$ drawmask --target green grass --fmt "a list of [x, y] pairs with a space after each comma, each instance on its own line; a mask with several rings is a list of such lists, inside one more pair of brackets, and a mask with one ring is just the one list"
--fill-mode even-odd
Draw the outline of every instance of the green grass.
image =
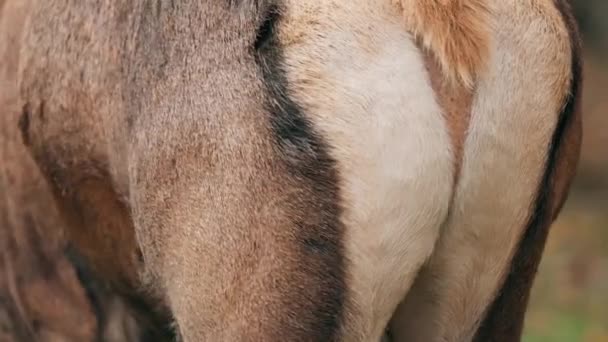
[[522, 342], [572, 342], [585, 341], [586, 332], [590, 330], [592, 324], [587, 317], [565, 312], [551, 314], [553, 317], [548, 318], [548, 324], [542, 328], [534, 328], [526, 329], [527, 331]]
[[532, 294], [529, 310], [526, 319], [523, 342], [608, 342], [608, 228], [608, 214], [603, 210], [593, 209], [592, 205], [580, 204], [568, 206], [552, 230]]

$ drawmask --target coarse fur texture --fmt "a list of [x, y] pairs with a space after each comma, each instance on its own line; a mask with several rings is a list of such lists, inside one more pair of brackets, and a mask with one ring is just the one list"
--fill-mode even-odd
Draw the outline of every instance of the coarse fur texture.
[[0, 15], [0, 108], [0, 196], [0, 286], [0, 341], [28, 342], [33, 341], [81, 342], [96, 341], [134, 341], [136, 335], [156, 341], [165, 341], [169, 331], [156, 321], [151, 309], [139, 299], [131, 300], [106, 285], [106, 279], [96, 279], [82, 258], [70, 247], [65, 235], [65, 223], [62, 219], [48, 184], [26, 148], [20, 131], [28, 129], [29, 117], [21, 115], [22, 109], [18, 95], [19, 89], [16, 83], [20, 36], [31, 5], [28, 1], [9, 1], [4, 3]]
[[483, 72], [490, 57], [491, 32], [494, 24], [493, 11], [489, 9], [491, 1], [483, 0], [392, 0], [395, 4], [401, 8], [407, 28], [421, 41], [424, 48], [429, 50], [439, 62], [447, 80], [454, 84], [460, 83], [470, 89], [475, 85], [476, 78]]
[[15, 100], [18, 92], [15, 81], [17, 58], [16, 44], [19, 40], [28, 8], [27, 2], [0, 2], [0, 61], [0, 152], [0, 341], [34, 341], [38, 339], [52, 341], [91, 341], [95, 336], [96, 324], [91, 307], [73, 269], [66, 257], [62, 253], [61, 234], [58, 228], [61, 223], [47, 187], [21, 140], [18, 128], [18, 115], [12, 115], [20, 111]]
[[[286, 1], [282, 20], [277, 26], [277, 39], [285, 45], [285, 67], [294, 100], [299, 103], [328, 142], [342, 180], [341, 199], [344, 209], [343, 221], [348, 228], [344, 239], [346, 256], [351, 263], [349, 269], [352, 305], [351, 320], [346, 327], [346, 340], [379, 341], [397, 304], [407, 291], [420, 267], [432, 253], [441, 223], [445, 220], [452, 191], [453, 163], [447, 127], [427, 76], [423, 57], [402, 27], [398, 12], [369, 1], [328, 1], [306, 2]], [[368, 17], [367, 31], [359, 31], [358, 19]]]
[[489, 340], [506, 342], [519, 339], [522, 334], [525, 314], [532, 286], [542, 255], [551, 224], [557, 217], [568, 196], [570, 185], [576, 173], [580, 154], [582, 134], [582, 111], [583, 59], [581, 55], [581, 42], [576, 22], [568, 0], [554, 0], [569, 33], [571, 53], [571, 72], [570, 89], [564, 101], [550, 145], [544, 174], [536, 195], [533, 214], [530, 218], [525, 233], [520, 242], [508, 274], [502, 287], [477, 331], [475, 341], [480, 342]]
[[[580, 71], [576, 27], [564, 2], [549, 0], [260, 0], [220, 1], [119, 0], [115, 1], [29, 0], [0, 0], [0, 57], [1, 158], [4, 163], [0, 180], [0, 236], [28, 236], [26, 217], [37, 223], [28, 229], [46, 236], [52, 248], [39, 247], [35, 239], [21, 245], [22, 253], [4, 254], [1, 265], [30, 265], [34, 275], [44, 267], [24, 257], [41, 248], [59, 266], [49, 275], [58, 285], [38, 292], [66, 290], [65, 300], [92, 322], [63, 340], [170, 340], [167, 328], [173, 319], [176, 334], [183, 341], [263, 340], [392, 341], [518, 341], [529, 292], [548, 229], [563, 204], [577, 163], [580, 144]], [[20, 315], [17, 340], [26, 340], [38, 332], [27, 325], [33, 303], [7, 306], [8, 315]], [[11, 277], [0, 278], [0, 299], [16, 303], [24, 298], [6, 285], [22, 275], [11, 270]], [[66, 323], [78, 316], [63, 315]]]
[[[490, 3], [498, 21], [493, 42], [502, 42], [491, 49], [493, 57], [486, 75], [477, 85], [461, 173], [450, 217], [430, 263], [424, 267], [407, 297], [398, 310], [393, 322], [394, 334], [404, 341], [432, 341], [439, 340], [468, 341], [473, 338], [481, 322], [494, 322], [479, 335], [482, 340], [512, 341], [521, 338], [521, 329], [505, 330], [505, 321], [521, 328], [525, 306], [516, 295], [530, 291], [531, 281], [502, 288], [504, 280], [509, 274], [512, 262], [520, 263], [528, 258], [531, 265], [537, 265], [540, 259], [535, 251], [517, 252], [523, 235], [545, 229], [553, 219], [542, 222], [540, 228], [531, 223], [538, 205], [547, 206], [545, 197], [538, 197], [537, 192], [551, 191], [552, 186], [543, 180], [547, 168], [551, 168], [551, 145], [560, 124], [562, 109], [568, 101], [572, 85], [581, 82], [572, 75], [579, 72], [571, 66], [578, 61], [578, 45], [573, 45], [562, 15], [551, 1], [495, 1]], [[581, 141], [572, 138], [567, 144], [572, 150], [569, 156], [564, 156], [565, 168], [574, 169]], [[510, 296], [508, 291], [514, 291], [510, 302], [499, 303], [501, 311], [488, 311], [488, 305], [498, 294]], [[531, 280], [528, 271], [516, 268], [513, 276]], [[572, 171], [560, 175], [559, 183], [573, 178]], [[542, 249], [544, 242], [543, 238], [534, 242], [534, 248]], [[564, 201], [563, 186], [555, 200]], [[511, 316], [501, 313], [517, 307]]]

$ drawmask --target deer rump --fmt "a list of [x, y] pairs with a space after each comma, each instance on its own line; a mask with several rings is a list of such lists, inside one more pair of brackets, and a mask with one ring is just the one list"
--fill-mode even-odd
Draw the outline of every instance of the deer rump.
[[580, 145], [580, 55], [576, 26], [565, 0], [340, 1], [134, 1], [10, 1], [0, 2], [0, 97], [1, 121], [0, 235], [2, 242], [0, 289], [2, 332], [15, 340], [171, 340], [175, 332], [185, 340], [321, 340], [376, 341], [383, 337], [398, 341], [510, 341], [520, 339], [527, 298], [551, 223], [561, 209], [576, 167]]

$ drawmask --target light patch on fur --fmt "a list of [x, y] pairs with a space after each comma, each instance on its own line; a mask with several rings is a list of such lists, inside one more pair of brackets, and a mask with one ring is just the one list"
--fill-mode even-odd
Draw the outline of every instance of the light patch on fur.
[[349, 288], [352, 304], [345, 327], [344, 339], [356, 341], [379, 341], [396, 307], [406, 293], [419, 269], [431, 254], [439, 234], [439, 227], [446, 217], [452, 191], [453, 173], [453, 159], [447, 125], [434, 95], [422, 56], [410, 35], [404, 30], [396, 13], [374, 1], [326, 1], [306, 2], [292, 0], [287, 7], [278, 35], [284, 46], [287, 72], [293, 97], [331, 146], [331, 154], [336, 159], [340, 176], [346, 233], [346, 255], [349, 259]]
[[509, 268], [509, 264], [530, 216], [540, 180], [543, 174], [549, 146], [564, 97], [569, 88], [571, 57], [568, 33], [552, 1], [492, 0], [492, 10], [500, 20], [492, 38], [492, 58], [488, 65], [488, 72], [479, 81], [474, 101], [470, 127], [464, 149], [463, 167], [450, 216], [431, 261], [423, 270], [393, 320], [392, 331], [396, 341], [471, 341], [486, 310], [493, 300]]
[[468, 88], [472, 88], [476, 78], [483, 70], [488, 57], [489, 39], [491, 24], [490, 12], [488, 8], [488, 0], [392, 0], [401, 10], [407, 27], [438, 60], [448, 80], [461, 82]]

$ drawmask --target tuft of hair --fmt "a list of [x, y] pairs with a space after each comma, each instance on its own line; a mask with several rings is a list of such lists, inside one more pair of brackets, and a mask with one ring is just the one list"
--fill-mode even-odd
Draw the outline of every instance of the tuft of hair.
[[489, 45], [491, 25], [491, 12], [487, 0], [392, 0], [402, 11], [407, 28], [422, 45], [426, 49], [437, 59], [448, 81], [460, 83], [469, 89], [473, 88], [476, 79], [483, 70], [489, 54]]

